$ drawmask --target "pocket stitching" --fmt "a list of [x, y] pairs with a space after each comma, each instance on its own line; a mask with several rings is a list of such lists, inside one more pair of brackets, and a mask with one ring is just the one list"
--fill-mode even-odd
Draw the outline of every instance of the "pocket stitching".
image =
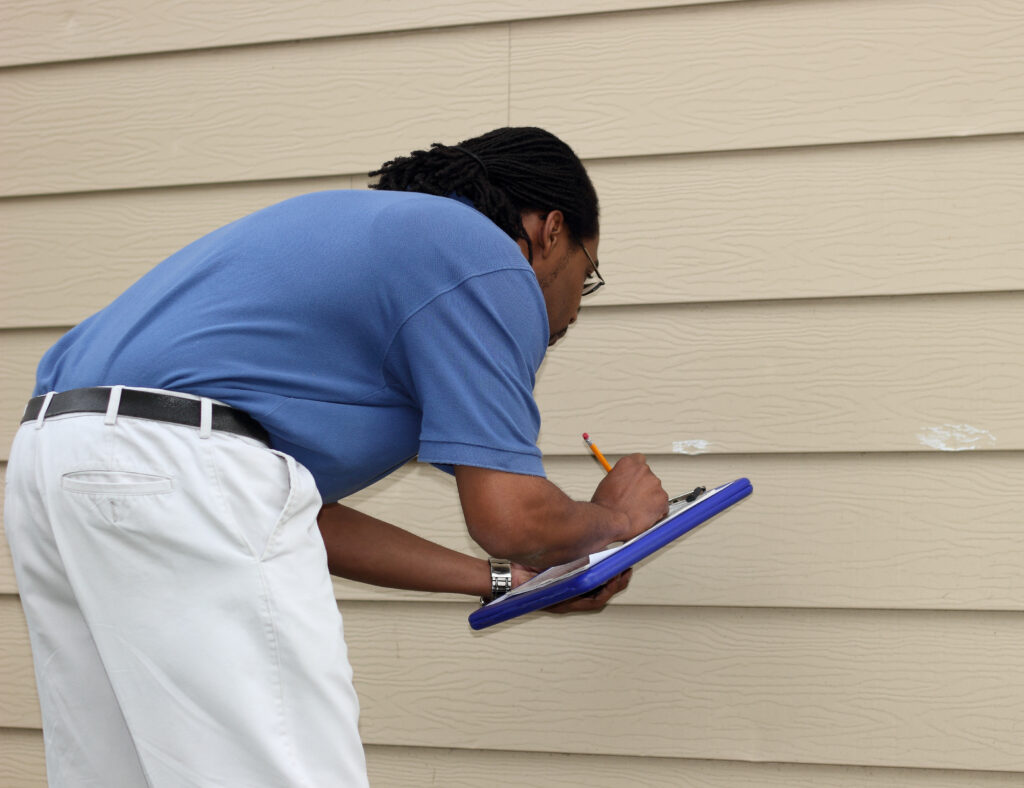
[[271, 449], [271, 452], [281, 458], [285, 462], [288, 474], [288, 492], [284, 504], [259, 557], [260, 562], [267, 560], [267, 556], [278, 541], [282, 527], [289, 518], [291, 509], [295, 500], [296, 474], [295, 460], [290, 455]]
[[[90, 470], [70, 472], [62, 475], [61, 480], [61, 486], [64, 491], [74, 494], [120, 496], [165, 494], [173, 491], [173, 479], [153, 474], [142, 474], [129, 471]], [[82, 473], [133, 475], [146, 478], [146, 481], [131, 482], [127, 481], [116, 482], [88, 481], [76, 480], [71, 476]]]

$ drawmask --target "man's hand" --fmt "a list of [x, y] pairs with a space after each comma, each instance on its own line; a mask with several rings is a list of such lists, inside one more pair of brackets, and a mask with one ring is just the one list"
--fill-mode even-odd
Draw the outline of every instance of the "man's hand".
[[651, 470], [643, 454], [631, 454], [621, 458], [598, 486], [591, 500], [594, 503], [625, 515], [629, 521], [629, 531], [623, 538], [628, 539], [644, 531], [668, 513], [668, 496], [659, 479]]

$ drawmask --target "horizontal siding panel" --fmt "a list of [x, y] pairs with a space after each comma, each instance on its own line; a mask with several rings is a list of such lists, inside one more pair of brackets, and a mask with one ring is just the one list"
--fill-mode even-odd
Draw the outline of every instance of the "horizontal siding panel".
[[[1024, 472], [1024, 452], [977, 452], [964, 454], [660, 456], [648, 459], [672, 494], [700, 484], [711, 486], [745, 475], [754, 483], [754, 495], [673, 547], [644, 562], [616, 604], [646, 605], [977, 610], [1024, 610], [1024, 546], [1020, 541], [1021, 505], [1017, 491]], [[413, 464], [345, 501], [349, 505], [456, 550], [481, 556], [486, 554], [468, 537], [452, 478], [426, 466]], [[577, 499], [588, 500], [602, 472], [587, 458], [553, 457], [546, 462], [549, 477]], [[466, 597], [391, 590], [336, 578], [336, 596], [343, 600], [390, 600], [466, 602]], [[0, 538], [0, 594], [17, 590], [6, 542]]]
[[[471, 606], [350, 603], [344, 606], [346, 630], [362, 708], [361, 733], [368, 744], [571, 752], [589, 754], [1006, 771], [1024, 771], [1024, 747], [1017, 728], [1024, 709], [1024, 674], [1019, 657], [1024, 644], [1024, 620], [1018, 614], [914, 612], [613, 607], [598, 616], [545, 617], [472, 635], [464, 619]], [[14, 597], [0, 598], [0, 684], [12, 688], [0, 724], [11, 727], [38, 727], [28, 648], [20, 606]], [[511, 709], [530, 709], [528, 714], [507, 713]]]
[[[852, 0], [848, 2], [717, 3], [660, 11], [516, 23], [513, 31], [511, 98], [509, 93], [508, 30], [502, 25], [271, 45], [11, 69], [0, 73], [4, 194], [9, 195], [345, 173], [366, 171], [390, 156], [436, 139], [452, 141], [506, 122], [546, 125], [568, 138], [583, 155], [597, 157], [1022, 131], [1024, 80], [1016, 66], [1022, 55], [1024, 15], [1011, 0], [929, 4]], [[567, 92], [580, 98], [571, 107], [533, 88], [550, 73], [558, 73]]]
[[46, 784], [45, 758], [41, 731], [35, 730], [0, 728], [0, 784], [8, 788], [45, 788]]
[[541, 17], [690, 4], [709, 0], [566, 0], [554, 5], [536, 0], [522, 0], [514, 4], [492, 0], [441, 0], [426, 4], [412, 0], [390, 0], [386, 3], [337, 2], [330, 0], [303, 0], [284, 5], [266, 0], [245, 0], [241, 2], [204, 2], [200, 0], [174, 0], [165, 3], [142, 0], [97, 0], [71, 8], [64, 2], [32, 0], [7, 0], [0, 8], [0, 66], [314, 38], [460, 25]]
[[601, 269], [610, 284], [598, 297], [601, 303], [663, 303], [1011, 290], [1024, 288], [1024, 271], [1020, 265], [1024, 234], [1018, 215], [1024, 202], [1024, 136], [1012, 136], [888, 144], [837, 146], [598, 161], [591, 168], [602, 206]]
[[[1024, 768], [1024, 749], [1017, 728], [1024, 706], [1024, 673], [1018, 656], [1024, 643], [1024, 620], [1013, 614], [906, 613], [614, 607], [602, 615], [571, 620], [546, 617], [499, 631], [455, 640], [468, 608], [438, 604], [432, 612], [400, 605], [385, 613], [373, 603], [349, 603], [346, 620], [363, 711], [362, 730], [366, 741], [438, 746], [500, 747], [513, 740], [520, 749], [754, 760], [1010, 770]], [[525, 716], [506, 713], [516, 708], [531, 710]]]
[[[1024, 610], [1024, 548], [1020, 536], [1022, 509], [1018, 492], [1024, 472], [1024, 454], [1013, 452], [846, 455], [655, 456], [648, 459], [672, 495], [701, 484], [711, 487], [744, 475], [754, 482], [753, 496], [641, 566], [619, 603], [640, 605], [706, 605], [767, 607], [830, 607]], [[348, 504], [464, 552], [481, 553], [466, 534], [453, 482], [424, 466], [410, 466], [392, 478], [350, 498]], [[589, 459], [555, 457], [546, 461], [549, 477], [577, 499], [588, 500], [602, 473]], [[339, 581], [340, 598], [396, 598], [399, 594]]]
[[[610, 284], [595, 301], [603, 305], [1012, 290], [1024, 288], [1024, 270], [1019, 263], [1024, 234], [1018, 215], [1024, 196], [1024, 135], [938, 141], [606, 160], [588, 163], [602, 201], [601, 265]], [[308, 191], [365, 185], [365, 175], [67, 195], [0, 200], [0, 258], [0, 327], [70, 325], [101, 308], [159, 260], [208, 231], [273, 202]]]
[[326, 189], [353, 188], [353, 176], [178, 188], [21, 198], [0, 201], [0, 254], [6, 263], [0, 271], [0, 328], [16, 328], [75, 324], [103, 307], [161, 260], [205, 234], [251, 212], [296, 195]]
[[4, 178], [0, 194], [10, 195], [364, 172], [397, 155], [437, 140], [453, 141], [507, 123], [508, 30], [493, 26], [422, 33], [208, 51], [133, 59], [113, 59], [0, 71], [0, 146]]
[[[1012, 451], [968, 454], [856, 455], [650, 457], [651, 464], [673, 494], [700, 483], [711, 486], [745, 474], [755, 483], [754, 496], [674, 547], [645, 562], [619, 604], [929, 609], [1024, 610], [1024, 549], [1020, 542], [1020, 504], [1015, 491], [1024, 472], [1024, 455]], [[453, 480], [423, 465], [409, 465], [386, 480], [346, 500], [349, 505], [459, 551], [484, 556], [466, 533]], [[588, 458], [552, 458], [546, 462], [550, 478], [578, 499], [588, 499], [600, 473]], [[418, 600], [466, 602], [466, 597], [398, 591], [335, 579], [337, 598], [345, 600]], [[6, 542], [0, 539], [0, 594], [17, 590]]]
[[648, 758], [442, 749], [371, 746], [366, 747], [370, 781], [374, 788], [407, 788], [413, 786], [440, 788], [477, 788], [495, 783], [495, 775], [502, 775], [500, 782], [510, 786], [556, 788], [620, 788], [627, 785], [631, 788], [1008, 788], [1020, 786], [1021, 774], [988, 772], [758, 763], [662, 758]]
[[[546, 126], [570, 139], [582, 156], [597, 157], [1015, 132], [1024, 130], [1024, 10], [1016, 0], [941, 0], [925, 3], [914, 0], [781, 0], [774, 2], [723, 4], [606, 17], [515, 23], [512, 29], [511, 122]], [[559, 91], [536, 90], [551, 74], [558, 74]]]
[[[1020, 784], [1021, 775], [1010, 773], [806, 765], [769, 763], [763, 764], [702, 760], [530, 753], [369, 745], [365, 747], [370, 784], [377, 788], [475, 788], [492, 783], [496, 774], [503, 775], [502, 783], [512, 787], [543, 786], [547, 788], [621, 788], [624, 784], [637, 788], [836, 788], [1014, 788]], [[41, 731], [0, 728], [0, 781], [8, 788], [45, 788], [45, 763]]]
[[[2, 518], [0, 518], [0, 595], [17, 593], [17, 587], [15, 579], [12, 559]], [[3, 507], [6, 491], [6, 478], [0, 481], [0, 512], [4, 511]], [[6, 476], [7, 462], [0, 465], [0, 474]]]
[[1020, 368], [1015, 362], [1024, 350], [1019, 321], [1024, 294], [1003, 294], [618, 308], [585, 310], [562, 348], [556, 346], [538, 375], [537, 400], [546, 419], [539, 442], [546, 453], [576, 453], [582, 430], [599, 435], [605, 452], [692, 453], [911, 451], [926, 449], [1018, 449], [1024, 447], [1024, 429], [1019, 418]]
[[41, 728], [40, 713], [27, 627], [22, 607], [17, 597], [4, 595], [0, 599], [0, 687], [3, 693], [3, 702], [0, 706], [0, 728]]
[[0, 409], [0, 448], [4, 453], [2, 459], [6, 460], [26, 403], [34, 388], [35, 372], [40, 356], [62, 334], [62, 330], [0, 331], [0, 385], [4, 397], [9, 398], [9, 405], [6, 410]]
[[[716, 454], [983, 449], [1014, 450], [1024, 449], [1024, 428], [1019, 417], [1020, 366], [1014, 363], [1024, 351], [1024, 340], [1019, 329], [1024, 293], [916, 297], [584, 309], [566, 341], [553, 348], [538, 377], [537, 398], [545, 419], [539, 444], [546, 454], [577, 454], [583, 430], [599, 436], [605, 452], [685, 453], [703, 452]], [[0, 446], [9, 445], [41, 353], [61, 335], [61, 329], [0, 331], [0, 369], [4, 396], [0, 408]]]

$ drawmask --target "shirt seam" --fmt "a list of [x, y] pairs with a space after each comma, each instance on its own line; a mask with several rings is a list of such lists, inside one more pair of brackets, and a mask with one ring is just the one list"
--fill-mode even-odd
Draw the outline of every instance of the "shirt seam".
[[520, 455], [528, 457], [537, 457], [542, 456], [538, 448], [536, 452], [532, 451], [524, 451], [505, 447], [499, 448], [482, 444], [472, 443], [461, 441], [449, 441], [433, 439], [420, 439], [420, 446], [431, 444], [442, 446], [461, 446], [482, 449], [499, 453]]
[[398, 324], [388, 342], [382, 357], [380, 372], [382, 376], [388, 358], [398, 337], [407, 323], [440, 298], [463, 286], [468, 282], [478, 278], [508, 271], [512, 271], [524, 274], [532, 273], [532, 269], [527, 270], [516, 266], [509, 265], [487, 271], [472, 273], [445, 289], [435, 294], [421, 305], [417, 307]]

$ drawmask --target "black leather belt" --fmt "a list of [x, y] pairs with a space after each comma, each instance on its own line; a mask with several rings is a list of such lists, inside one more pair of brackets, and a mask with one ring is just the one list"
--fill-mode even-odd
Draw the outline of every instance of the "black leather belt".
[[[126, 388], [122, 390], [118, 411], [119, 416], [139, 418], [200, 428], [201, 405], [199, 400]], [[111, 388], [83, 388], [58, 393], [53, 396], [46, 411], [46, 417], [72, 413], [106, 413], [110, 397]], [[212, 429], [250, 437], [269, 446], [269, 438], [265, 429], [254, 419], [243, 411], [228, 406], [215, 404], [212, 407]], [[29, 400], [21, 423], [36, 420], [45, 399], [42, 395]]]

